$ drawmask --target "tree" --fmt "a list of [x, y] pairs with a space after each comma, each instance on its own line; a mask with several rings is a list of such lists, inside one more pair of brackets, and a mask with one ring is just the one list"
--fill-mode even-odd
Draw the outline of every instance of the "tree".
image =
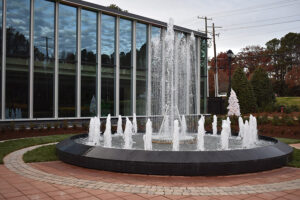
[[107, 7], [110, 8], [115, 9], [115, 10], [124, 12], [128, 12], [128, 10], [124, 10], [120, 8], [120, 7], [115, 4], [111, 4]]
[[266, 54], [265, 48], [264, 48], [260, 46], [248, 46], [244, 48], [243, 48], [241, 52], [240, 52], [236, 55], [234, 64], [238, 66], [238, 67], [242, 67], [247, 70], [247, 75], [248, 77], [254, 72], [257, 67], [260, 67], [265, 68], [269, 62], [270, 59]]
[[250, 81], [253, 88], [254, 94], [256, 98], [256, 103], [259, 108], [263, 108], [267, 105], [272, 103], [275, 102], [275, 97], [273, 91], [272, 85], [270, 80], [265, 70], [260, 67], [254, 71], [253, 77], [252, 75], [251, 80], [252, 81]]
[[256, 100], [254, 94], [253, 89], [251, 85], [248, 81], [245, 73], [241, 67], [238, 67], [235, 71], [233, 75], [232, 82], [232, 88], [236, 93], [237, 97], [239, 100], [241, 113], [244, 114], [252, 112], [255, 112], [256, 110], [257, 105], [256, 104]]
[[228, 116], [234, 116], [234, 115], [238, 117], [240, 116], [240, 109], [239, 102], [237, 98], [236, 94], [233, 89], [231, 89], [230, 98], [229, 96], [228, 104], [229, 104], [227, 108], [228, 110]]
[[289, 90], [289, 95], [294, 96], [300, 96], [300, 65], [296, 67], [294, 67], [287, 73], [285, 77], [285, 81]]

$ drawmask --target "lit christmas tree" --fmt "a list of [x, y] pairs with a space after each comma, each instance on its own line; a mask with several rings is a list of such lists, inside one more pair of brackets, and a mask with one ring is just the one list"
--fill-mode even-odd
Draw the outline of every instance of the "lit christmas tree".
[[240, 115], [240, 109], [239, 102], [237, 98], [236, 94], [233, 89], [231, 89], [230, 98], [229, 96], [228, 104], [229, 104], [227, 108], [228, 110], [228, 116], [234, 116], [234, 115], [239, 117]]

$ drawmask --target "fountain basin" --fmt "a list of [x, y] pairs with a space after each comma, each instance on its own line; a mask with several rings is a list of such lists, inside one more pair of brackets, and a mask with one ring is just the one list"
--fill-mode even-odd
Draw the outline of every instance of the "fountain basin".
[[57, 155], [61, 161], [74, 165], [94, 169], [117, 172], [138, 174], [161, 175], [191, 176], [206, 175], [210, 176], [215, 175], [225, 175], [245, 173], [255, 172], [274, 169], [285, 166], [293, 150], [291, 147], [273, 138], [260, 135], [258, 139], [273, 142], [271, 145], [249, 149], [241, 149], [221, 151], [149, 151], [129, 149], [106, 148], [101, 146], [91, 146], [76, 142], [77, 139], [88, 137], [87, 134], [81, 134], [69, 138], [61, 142], [56, 145]]

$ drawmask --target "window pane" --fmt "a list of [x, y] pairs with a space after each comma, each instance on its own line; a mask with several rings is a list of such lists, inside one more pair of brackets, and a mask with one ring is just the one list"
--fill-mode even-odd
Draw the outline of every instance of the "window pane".
[[131, 84], [132, 66], [131, 62], [132, 42], [132, 22], [128, 20], [122, 19], [120, 19], [120, 39], [119, 37], [120, 45], [120, 51], [119, 49], [120, 55], [120, 114], [123, 115], [131, 115], [131, 108], [132, 103], [131, 99], [132, 95], [131, 88]]
[[161, 58], [162, 56], [160, 39], [161, 37], [161, 29], [157, 27], [153, 26], [152, 25], [151, 32], [151, 46], [152, 44], [151, 53], [151, 104], [151, 114], [154, 115], [160, 115], [161, 113], [162, 107], [161, 103], [162, 95], [162, 62]]
[[10, 119], [13, 118], [28, 118], [28, 97], [29, 89], [28, 91], [29, 79], [29, 46], [30, 14], [30, 0], [8, 0], [7, 3], [7, 12], [6, 29], [7, 29], [6, 62], [6, 118]]
[[76, 12], [76, 8], [60, 4], [59, 7], [59, 41], [58, 39], [59, 47], [59, 109], [59, 117], [75, 117], [76, 81], [76, 42], [77, 38], [76, 34], [76, 30], [77, 22], [76, 24], [77, 17]]
[[83, 10], [81, 12], [81, 116], [93, 116], [97, 115], [96, 87], [96, 68], [97, 64], [96, 62], [97, 40], [97, 13], [91, 11]]
[[146, 56], [147, 36], [147, 25], [139, 23], [137, 23], [136, 26], [136, 57], [137, 61], [136, 80], [136, 114], [139, 115], [146, 115], [146, 109], [147, 89], [147, 73]]
[[102, 63], [101, 74], [101, 116], [105, 116], [109, 114], [114, 115], [115, 85], [115, 28], [115, 17], [103, 14], [102, 13], [101, 22], [101, 59]]
[[34, 0], [34, 11], [34, 108], [34, 117], [40, 118], [43, 117], [53, 117], [53, 87], [54, 67], [55, 63], [54, 58], [54, 32], [55, 10], [55, 5], [53, 2], [42, 0]]

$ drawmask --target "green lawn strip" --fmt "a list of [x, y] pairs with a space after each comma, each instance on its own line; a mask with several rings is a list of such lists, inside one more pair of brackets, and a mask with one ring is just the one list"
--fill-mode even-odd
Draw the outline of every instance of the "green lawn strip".
[[63, 140], [69, 137], [74, 134], [70, 134], [66, 135], [60, 135], [44, 136], [29, 138], [15, 140], [3, 142], [0, 143], [0, 164], [3, 164], [3, 158], [8, 154], [14, 151], [31, 146], [42, 144], [50, 143], [54, 142], [58, 142]]
[[43, 146], [27, 152], [23, 155], [23, 159], [26, 163], [31, 162], [39, 162], [54, 161], [58, 160], [58, 157], [56, 155], [56, 150], [55, 146], [57, 145], [46, 145], [48, 146]]
[[300, 139], [296, 139], [284, 138], [275, 138], [278, 140], [284, 143], [289, 144], [293, 144], [300, 143]]
[[294, 105], [298, 106], [300, 109], [300, 97], [277, 97], [276, 100], [277, 103], [285, 105], [290, 105], [288, 106]]
[[292, 154], [292, 158], [290, 162], [288, 162], [287, 166], [288, 164], [288, 166], [300, 168], [300, 150], [295, 148], [293, 148], [294, 150]]

